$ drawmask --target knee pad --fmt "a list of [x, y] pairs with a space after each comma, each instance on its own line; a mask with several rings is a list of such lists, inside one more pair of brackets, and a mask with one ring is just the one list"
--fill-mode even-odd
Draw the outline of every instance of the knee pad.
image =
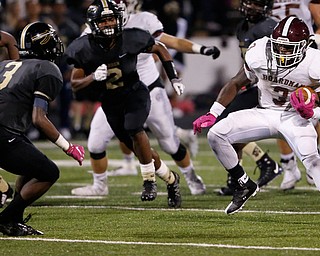
[[180, 143], [178, 150], [175, 154], [171, 154], [171, 157], [176, 161], [180, 161], [184, 159], [187, 153], [187, 150], [185, 146]]
[[176, 154], [179, 150], [180, 142], [178, 137], [174, 136], [160, 136], [158, 137], [156, 136], [157, 139], [160, 147], [164, 152], [170, 155]]
[[99, 160], [105, 157], [106, 156], [106, 152], [105, 151], [101, 153], [94, 153], [90, 152], [90, 157], [95, 160]]
[[94, 138], [94, 137], [89, 135], [88, 144], [87, 142], [88, 150], [91, 152], [100, 152], [105, 151], [111, 139], [106, 140], [106, 137], [101, 137], [101, 136]]
[[216, 147], [214, 146], [220, 143], [220, 140], [221, 138], [215, 134], [215, 133], [210, 130], [209, 131], [207, 134], [207, 139], [209, 144], [211, 148], [212, 148]]

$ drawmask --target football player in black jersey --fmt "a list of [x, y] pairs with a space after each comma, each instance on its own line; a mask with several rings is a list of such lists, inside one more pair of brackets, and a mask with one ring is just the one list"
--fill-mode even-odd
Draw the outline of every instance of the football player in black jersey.
[[19, 48], [20, 59], [3, 61], [0, 65], [0, 167], [18, 176], [16, 181], [14, 198], [10, 203], [0, 214], [0, 230], [4, 235], [13, 236], [39, 235], [43, 233], [25, 224], [26, 220], [22, 220], [25, 208], [45, 194], [59, 177], [59, 170], [55, 163], [47, 158], [43, 153], [39, 151], [25, 135], [28, 127], [32, 124], [43, 132], [49, 140], [64, 150], [66, 154], [74, 158], [81, 165], [84, 158], [84, 150], [83, 146], [70, 144], [58, 131], [47, 117], [48, 103], [56, 98], [62, 86], [62, 75], [58, 68], [53, 62], [57, 57], [63, 54], [63, 45], [52, 26], [42, 22], [35, 22], [27, 25], [21, 32]]
[[[19, 54], [17, 46], [16, 48], [17, 43], [15, 38], [10, 34], [4, 31], [0, 31], [0, 48], [5, 49], [5, 53], [4, 51], [5, 56], [3, 56], [1, 60], [5, 59], [9, 59], [14, 60], [19, 59]], [[7, 198], [12, 198], [13, 192], [13, 190], [7, 181], [6, 182], [0, 174], [0, 208], [2, 208], [6, 202]]]
[[[273, 0], [240, 0], [240, 11], [244, 17], [237, 27], [236, 34], [239, 41], [239, 46], [241, 50], [241, 55], [243, 59], [247, 49], [251, 43], [257, 39], [270, 35], [277, 23], [270, 16], [273, 5]], [[283, 172], [282, 167], [276, 162], [254, 142], [250, 142], [247, 145], [243, 144], [234, 145], [237, 151], [241, 160], [242, 150], [252, 157], [260, 170], [260, 175], [257, 182], [260, 187], [265, 186], [280, 174]], [[253, 84], [243, 90], [221, 114], [217, 118], [216, 122], [217, 122], [226, 117], [230, 113], [238, 110], [252, 108], [258, 106], [258, 92], [257, 87]], [[237, 181], [232, 179], [228, 173], [227, 186], [220, 189], [218, 193], [220, 195], [233, 195], [234, 191], [238, 185]]]
[[101, 96], [102, 107], [112, 129], [119, 140], [135, 153], [140, 163], [141, 172], [143, 179], [143, 190], [141, 196], [141, 201], [151, 201], [155, 199], [157, 194], [155, 175], [155, 169], [161, 179], [167, 183], [168, 197], [168, 207], [180, 207], [181, 199], [178, 174], [171, 171], [159, 157], [157, 153], [151, 149], [147, 135], [143, 128], [150, 109], [150, 98], [148, 89], [139, 79], [136, 67], [138, 54], [143, 52], [156, 53], [160, 58], [174, 89], [178, 95], [183, 93], [184, 87], [177, 75], [171, 56], [163, 45], [155, 42], [154, 38], [147, 32], [136, 28], [124, 29], [122, 24], [123, 12], [115, 2], [104, 0], [97, 0], [87, 9], [87, 21], [93, 33], [81, 37], [73, 41], [69, 46], [66, 52], [68, 63], [74, 65], [71, 77], [72, 86], [74, 90], [86, 93], [90, 90]]

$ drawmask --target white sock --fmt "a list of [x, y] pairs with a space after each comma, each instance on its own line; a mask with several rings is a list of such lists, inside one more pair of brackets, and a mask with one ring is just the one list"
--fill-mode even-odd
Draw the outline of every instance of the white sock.
[[140, 164], [141, 176], [142, 174], [143, 180], [154, 181], [154, 182], [156, 181], [155, 177], [155, 173], [154, 160], [151, 161], [153, 162], [146, 164]]
[[193, 163], [191, 162], [190, 161], [190, 165], [186, 167], [180, 167], [178, 166], [179, 169], [183, 175], [187, 175], [193, 171], [194, 169]]
[[161, 160], [161, 164], [159, 168], [156, 171], [157, 176], [159, 177], [167, 183], [169, 184], [173, 184], [175, 180], [175, 178], [171, 171], [170, 170], [165, 163]]
[[100, 174], [94, 173], [93, 174], [94, 181], [93, 186], [94, 186], [98, 188], [104, 188], [106, 186], [107, 182], [107, 172], [105, 172]]
[[123, 156], [124, 160], [128, 163], [131, 163], [134, 159], [134, 153], [133, 152], [129, 154], [124, 154]]

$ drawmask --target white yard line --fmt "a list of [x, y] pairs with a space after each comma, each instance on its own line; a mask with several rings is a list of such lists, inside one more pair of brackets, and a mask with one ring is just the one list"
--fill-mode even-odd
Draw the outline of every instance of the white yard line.
[[156, 242], [134, 241], [121, 241], [99, 240], [89, 240], [67, 239], [45, 238], [38, 238], [16, 237], [0, 237], [0, 240], [9, 240], [32, 241], [54, 242], [63, 243], [77, 243], [100, 244], [113, 244], [130, 245], [163, 246], [198, 247], [218, 248], [237, 249], [243, 249], [266, 250], [275, 250], [306, 251], [320, 251], [320, 248], [293, 247], [282, 247], [260, 246], [244, 246], [240, 245], [220, 244], [195, 243], [188, 243]]
[[[31, 206], [29, 207], [38, 208], [64, 208], [85, 209], [113, 209], [118, 210], [139, 211], [176, 211], [197, 212], [219, 212], [224, 213], [224, 209], [208, 209], [202, 208], [204, 209], [196, 208], [181, 208], [177, 209], [167, 208], [151, 208], [135, 207], [113, 206], [92, 206], [88, 205], [84, 206], [74, 205], [70, 205], [62, 206], [64, 205], [52, 206], [47, 206], [43, 205], [45, 206]], [[292, 215], [320, 215], [320, 212], [316, 211], [315, 212], [289, 211], [269, 211], [249, 210], [242, 210], [236, 214], [247, 213], [262, 213], [271, 214]], [[76, 197], [72, 196], [74, 197], [72, 198], [78, 198]]]

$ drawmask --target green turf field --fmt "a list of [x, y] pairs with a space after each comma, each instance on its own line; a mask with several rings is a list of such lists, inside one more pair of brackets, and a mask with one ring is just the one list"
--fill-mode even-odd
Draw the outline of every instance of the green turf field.
[[[200, 137], [200, 152], [194, 160], [197, 173], [201, 175], [207, 187], [207, 194], [200, 196], [191, 196], [183, 177], [180, 182], [183, 198], [182, 208], [177, 210], [167, 208], [166, 193], [166, 186], [160, 179], [158, 183], [158, 196], [154, 202], [141, 202], [140, 197], [142, 181], [140, 176], [109, 177], [109, 196], [103, 197], [83, 198], [72, 196], [70, 192], [72, 188], [92, 183], [92, 176], [87, 172], [90, 171], [88, 153], [84, 166], [80, 167], [60, 150], [50, 143], [36, 143], [46, 154], [61, 166], [61, 177], [48, 193], [26, 210], [26, 214], [34, 214], [28, 224], [44, 232], [44, 236], [33, 236], [12, 238], [0, 235], [0, 255], [6, 256], [33, 255], [155, 255], [247, 255], [320, 255], [320, 207], [319, 192], [307, 184], [304, 170], [301, 165], [302, 179], [294, 190], [284, 192], [279, 189], [282, 176], [273, 181], [269, 186], [263, 189], [253, 198], [249, 200], [243, 210], [236, 214], [229, 216], [224, 213], [224, 209], [229, 203], [231, 198], [218, 196], [217, 191], [220, 186], [225, 185], [226, 173], [217, 161], [210, 150], [205, 137]], [[243, 163], [247, 172], [252, 178], [257, 179], [259, 171], [254, 172], [255, 163], [245, 155]], [[279, 160], [278, 149], [272, 141], [265, 141], [259, 145], [265, 150], [270, 150], [270, 155]], [[108, 150], [109, 159], [122, 159], [115, 140]], [[162, 157], [172, 169], [178, 171], [169, 157], [160, 152]], [[14, 176], [0, 171], [9, 182], [14, 185]], [[158, 149], [153, 139], [151, 144]]]

